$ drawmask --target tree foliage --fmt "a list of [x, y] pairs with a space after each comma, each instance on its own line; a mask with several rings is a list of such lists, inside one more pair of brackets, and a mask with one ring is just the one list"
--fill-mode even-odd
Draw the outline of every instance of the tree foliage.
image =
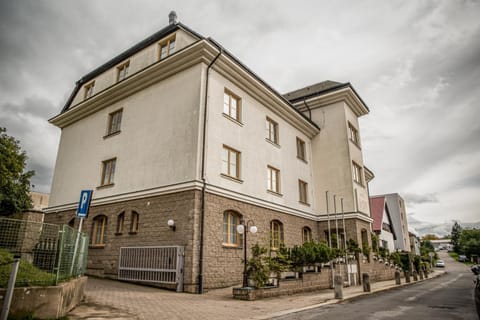
[[33, 207], [29, 193], [30, 189], [30, 178], [34, 175], [34, 171], [25, 171], [27, 156], [25, 152], [21, 150], [18, 140], [8, 135], [5, 128], [0, 127], [0, 215], [9, 215]]
[[455, 252], [459, 253], [459, 242], [460, 236], [462, 232], [462, 228], [458, 223], [456, 220], [453, 226], [452, 225], [451, 237], [451, 241]]
[[461, 232], [458, 242], [459, 253], [467, 255], [469, 258], [473, 256], [480, 256], [480, 229], [466, 229]]

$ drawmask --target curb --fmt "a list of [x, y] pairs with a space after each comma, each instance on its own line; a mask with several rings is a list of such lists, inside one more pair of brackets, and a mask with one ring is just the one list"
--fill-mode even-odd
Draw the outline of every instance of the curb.
[[430, 280], [440, 277], [449, 273], [445, 271], [441, 273], [432, 275], [430, 278], [425, 279], [416, 281], [412, 281], [409, 283], [402, 283], [399, 285], [395, 285], [387, 287], [377, 289], [370, 292], [366, 292], [354, 293], [342, 299], [336, 299], [334, 298], [328, 299], [324, 302], [300, 308], [290, 309], [274, 313], [268, 315], [250, 318], [249, 319], [261, 320], [274, 318], [286, 315], [300, 312], [328, 305], [337, 304], [348, 301], [354, 301], [365, 297], [383, 292], [399, 289], [403, 287], [421, 283]]

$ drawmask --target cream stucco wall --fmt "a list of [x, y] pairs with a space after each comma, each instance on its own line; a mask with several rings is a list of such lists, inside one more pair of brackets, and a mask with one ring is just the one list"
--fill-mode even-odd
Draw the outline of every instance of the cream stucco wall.
[[[70, 125], [62, 130], [52, 186], [49, 207], [71, 203], [78, 201], [80, 189], [95, 189], [94, 198], [100, 198], [182, 182], [199, 179], [197, 167], [198, 157], [197, 142], [202, 66], [199, 64], [194, 67], [187, 69], [132, 95]], [[99, 188], [103, 161], [114, 157], [117, 158], [114, 186], [105, 188]], [[123, 107], [121, 133], [105, 138], [109, 112], [110, 113]]]
[[[118, 66], [129, 60], [129, 76], [130, 76], [143, 69], [159, 61], [159, 47], [158, 43], [173, 36], [173, 33], [163, 39], [147, 47], [133, 55], [128, 59], [118, 64]], [[99, 75], [94, 79], [95, 83], [94, 90], [94, 94], [106, 89], [111, 86], [117, 83], [117, 65]], [[180, 29], [174, 33], [176, 38], [175, 49], [175, 53], [198, 40], [184, 31]], [[82, 86], [72, 101], [72, 106], [73, 106], [83, 101], [85, 92]]]
[[[211, 71], [209, 82], [208, 111], [207, 152], [207, 182], [215, 186], [233, 191], [243, 195], [284, 206], [308, 213], [312, 213], [316, 201], [313, 197], [313, 190], [311, 166], [311, 143], [308, 137], [266, 106], [257, 101], [248, 93], [237, 86], [215, 71]], [[222, 152], [224, 144], [241, 152], [241, 183], [221, 176], [222, 162]], [[223, 115], [223, 100], [225, 87], [241, 98], [241, 125]], [[280, 190], [281, 196], [267, 192], [267, 164], [280, 170]], [[265, 124], [267, 116], [278, 123], [279, 131], [279, 147], [265, 140], [267, 135]], [[308, 199], [310, 206], [299, 203], [298, 178], [308, 183]], [[296, 136], [306, 142], [307, 162], [297, 159]]]

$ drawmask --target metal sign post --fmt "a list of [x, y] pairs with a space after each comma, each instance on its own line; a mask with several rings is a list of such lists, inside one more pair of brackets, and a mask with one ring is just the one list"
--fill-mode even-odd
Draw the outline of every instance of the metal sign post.
[[77, 210], [77, 215], [80, 219], [78, 232], [76, 236], [76, 238], [73, 257], [70, 272], [70, 276], [73, 272], [73, 269], [75, 264], [75, 260], [78, 249], [78, 244], [80, 235], [82, 230], [83, 222], [84, 218], [88, 217], [88, 213], [91, 201], [92, 200], [93, 190], [82, 190], [80, 196], [79, 204]]

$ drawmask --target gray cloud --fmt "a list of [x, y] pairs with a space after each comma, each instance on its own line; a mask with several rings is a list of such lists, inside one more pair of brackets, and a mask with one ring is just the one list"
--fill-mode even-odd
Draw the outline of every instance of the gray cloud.
[[402, 195], [404, 199], [407, 203], [408, 204], [412, 205], [416, 204], [429, 203], [435, 203], [439, 202], [437, 195], [438, 194], [420, 194], [406, 193]]
[[[273, 1], [187, 1], [181, 2], [148, 0], [138, 1], [75, 1], [26, 0], [0, 2], [0, 123], [21, 141], [30, 158], [28, 166], [37, 170], [36, 185], [48, 191], [60, 131], [45, 121], [59, 111], [78, 79], [112, 57], [165, 26], [168, 12], [175, 9], [181, 21], [203, 35], [215, 38], [276, 89], [284, 92], [327, 79], [351, 82], [371, 109], [371, 113], [361, 119], [362, 148], [367, 165], [376, 175], [371, 185], [372, 193], [403, 192], [409, 204], [415, 206], [415, 216], [426, 219], [451, 216], [452, 212], [440, 206], [451, 188], [468, 188], [480, 191], [478, 176], [466, 170], [474, 167], [480, 152], [480, 110], [477, 105], [480, 100], [480, 22], [477, 16], [480, 9], [479, 1], [384, 1], [378, 0], [356, 1], [305, 1], [301, 4]], [[455, 214], [461, 218], [480, 205], [478, 200], [470, 202], [473, 206]], [[423, 207], [436, 204], [434, 214]]]

